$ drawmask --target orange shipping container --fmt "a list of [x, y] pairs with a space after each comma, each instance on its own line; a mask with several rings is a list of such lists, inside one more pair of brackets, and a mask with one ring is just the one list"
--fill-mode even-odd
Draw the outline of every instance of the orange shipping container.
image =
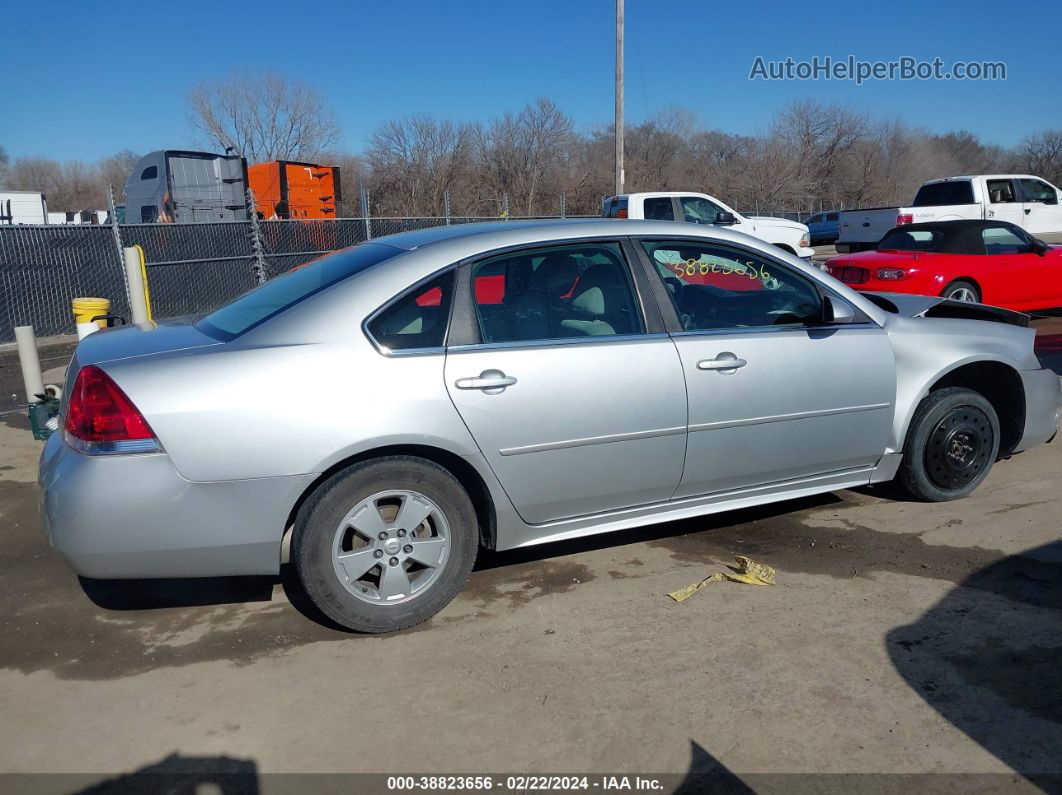
[[248, 181], [254, 194], [258, 216], [262, 219], [312, 219], [335, 218], [337, 202], [341, 200], [340, 168], [290, 161], [271, 161], [248, 166]]

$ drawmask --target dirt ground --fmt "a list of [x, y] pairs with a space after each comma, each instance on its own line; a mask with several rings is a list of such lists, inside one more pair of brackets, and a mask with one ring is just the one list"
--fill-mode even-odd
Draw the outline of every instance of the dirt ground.
[[[97, 779], [170, 765], [250, 770], [254, 776], [287, 772], [521, 772], [673, 773], [716, 771], [747, 781], [764, 774], [999, 774], [977, 781], [1031, 786], [1043, 774], [1062, 774], [1062, 442], [1002, 461], [973, 497], [931, 506], [902, 501], [887, 489], [866, 489], [508, 553], [483, 553], [466, 591], [436, 618], [416, 629], [384, 637], [350, 635], [331, 627], [309, 607], [286, 571], [278, 578], [107, 583], [79, 581], [40, 537], [34, 480], [39, 449], [19, 412], [0, 417], [0, 588], [5, 600], [0, 635], [0, 773], [71, 772]], [[741, 553], [778, 569], [777, 587], [715, 583], [681, 604], [665, 595], [721, 569]]]

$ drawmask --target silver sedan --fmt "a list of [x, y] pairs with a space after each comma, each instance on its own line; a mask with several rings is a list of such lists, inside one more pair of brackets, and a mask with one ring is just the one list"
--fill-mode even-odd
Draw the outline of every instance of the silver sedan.
[[40, 465], [42, 511], [49, 540], [79, 573], [92, 579], [276, 574], [287, 554], [309, 596], [329, 618], [367, 633], [396, 630], [427, 619], [447, 604], [467, 581], [480, 547], [505, 550], [897, 479], [919, 500], [949, 500], [966, 495], [984, 479], [995, 461], [1054, 437], [1060, 401], [1059, 378], [1038, 366], [1025, 316], [983, 306], [912, 296], [858, 294], [821, 271], [754, 238], [723, 229], [647, 221], [595, 220], [503, 223], [443, 227], [382, 238], [320, 259], [258, 288], [193, 324], [97, 332], [80, 343], [70, 367], [59, 432], [46, 445]]

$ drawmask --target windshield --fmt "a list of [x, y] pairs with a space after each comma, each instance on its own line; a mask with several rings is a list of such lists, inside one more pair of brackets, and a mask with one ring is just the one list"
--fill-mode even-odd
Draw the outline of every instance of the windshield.
[[318, 259], [263, 284], [201, 319], [196, 325], [198, 329], [213, 336], [228, 340], [240, 335], [316, 293], [376, 264], [402, 253], [402, 249], [380, 244], [365, 243]]

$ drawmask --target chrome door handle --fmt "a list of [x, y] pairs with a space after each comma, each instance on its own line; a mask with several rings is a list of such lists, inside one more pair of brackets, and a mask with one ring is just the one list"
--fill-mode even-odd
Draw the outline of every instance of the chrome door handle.
[[721, 371], [725, 374], [733, 374], [737, 369], [747, 365], [747, 360], [736, 357], [732, 352], [722, 352], [714, 359], [697, 361], [698, 370], [712, 370]]
[[471, 377], [459, 379], [454, 383], [457, 388], [466, 390], [473, 389], [482, 390], [487, 394], [496, 394], [502, 392], [506, 388], [517, 383], [516, 377], [506, 376], [501, 370], [484, 370], [478, 377]]

